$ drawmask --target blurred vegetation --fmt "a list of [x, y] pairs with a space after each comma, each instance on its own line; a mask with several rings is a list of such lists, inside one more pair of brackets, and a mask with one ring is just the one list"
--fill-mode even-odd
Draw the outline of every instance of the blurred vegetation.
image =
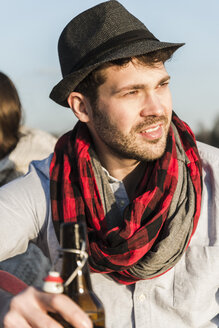
[[200, 125], [198, 132], [195, 134], [197, 140], [208, 144], [219, 148], [219, 116], [217, 116], [214, 123], [213, 128], [210, 130], [206, 129], [203, 125]]

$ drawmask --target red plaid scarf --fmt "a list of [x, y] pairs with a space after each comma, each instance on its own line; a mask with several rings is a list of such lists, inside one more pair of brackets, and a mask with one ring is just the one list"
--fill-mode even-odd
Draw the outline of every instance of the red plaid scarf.
[[[176, 147], [174, 134], [171, 126], [169, 132], [166, 151], [162, 158], [153, 162], [148, 162], [145, 175], [137, 189], [138, 193], [135, 198], [124, 211], [123, 225], [115, 227], [110, 230], [107, 229], [106, 218], [91, 163], [90, 150], [94, 148], [86, 125], [79, 122], [74, 129], [61, 137], [57, 142], [50, 168], [50, 187], [52, 212], [55, 229], [59, 238], [59, 225], [63, 222], [77, 222], [86, 218], [88, 233], [88, 247], [90, 268], [94, 272], [108, 273], [117, 281], [124, 284], [135, 283], [139, 278], [132, 275], [128, 269], [140, 261], [145, 254], [149, 252], [159, 237], [164, 223], [168, 216], [168, 212], [178, 179], [178, 167]], [[188, 126], [173, 113], [172, 121], [178, 131], [183, 148], [189, 160], [188, 169], [194, 188], [196, 201], [194, 214], [192, 236], [195, 231], [200, 213], [202, 181], [201, 176], [201, 164], [193, 133]]]

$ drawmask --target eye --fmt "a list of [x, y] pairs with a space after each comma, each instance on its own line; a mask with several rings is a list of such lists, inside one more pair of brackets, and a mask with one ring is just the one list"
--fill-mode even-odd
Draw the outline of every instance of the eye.
[[123, 95], [125, 96], [127, 96], [136, 95], [138, 92], [138, 90], [131, 90], [127, 92]]
[[166, 82], [162, 82], [159, 86], [160, 87], [165, 87], [169, 85], [169, 81], [164, 81]]

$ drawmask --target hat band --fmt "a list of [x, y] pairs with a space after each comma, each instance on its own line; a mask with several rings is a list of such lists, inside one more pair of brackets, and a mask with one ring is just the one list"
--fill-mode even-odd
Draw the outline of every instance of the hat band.
[[144, 40], [149, 40], [160, 41], [156, 38], [155, 38], [153, 34], [147, 30], [141, 29], [137, 30], [134, 30], [126, 32], [108, 40], [86, 54], [71, 70], [69, 74], [83, 67], [88, 65], [92, 58], [95, 58], [103, 54], [107, 51], [111, 50], [119, 46], [124, 46], [125, 44], [129, 44], [134, 42], [146, 39]]

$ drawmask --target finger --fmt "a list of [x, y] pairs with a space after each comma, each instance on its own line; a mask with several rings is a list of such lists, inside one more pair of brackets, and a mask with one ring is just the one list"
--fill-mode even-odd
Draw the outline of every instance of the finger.
[[62, 294], [56, 295], [58, 294], [52, 294], [40, 293], [39, 297], [44, 305], [47, 304], [47, 310], [58, 313], [68, 322], [76, 328], [91, 328], [92, 326], [91, 320], [89, 318], [85, 312], [67, 296]]
[[59, 313], [64, 319], [76, 328], [91, 328], [92, 324], [88, 316], [67, 296], [62, 294], [52, 294], [46, 293], [39, 291], [32, 287], [28, 287], [27, 289], [16, 296], [12, 300], [10, 306], [10, 311], [14, 311], [18, 313], [34, 328], [49, 327], [54, 328], [58, 328], [62, 327], [47, 314], [48, 311], [53, 312]]
[[6, 328], [40, 328], [44, 327], [57, 328], [62, 328], [62, 326], [48, 315], [46, 311], [42, 308], [46, 306], [41, 304], [40, 305], [38, 298], [38, 291], [30, 286], [23, 292], [14, 297], [11, 302], [9, 310], [5, 318], [7, 324]]
[[33, 312], [32, 312], [28, 315], [26, 317], [27, 320], [30, 325], [30, 327], [35, 328], [49, 327], [52, 328], [63, 328], [63, 326], [61, 324], [46, 313], [45, 313], [41, 311], [37, 310]]
[[21, 315], [14, 311], [9, 311], [5, 316], [3, 320], [4, 328], [15, 328], [19, 327], [26, 328], [31, 328], [31, 326], [29, 324]]

